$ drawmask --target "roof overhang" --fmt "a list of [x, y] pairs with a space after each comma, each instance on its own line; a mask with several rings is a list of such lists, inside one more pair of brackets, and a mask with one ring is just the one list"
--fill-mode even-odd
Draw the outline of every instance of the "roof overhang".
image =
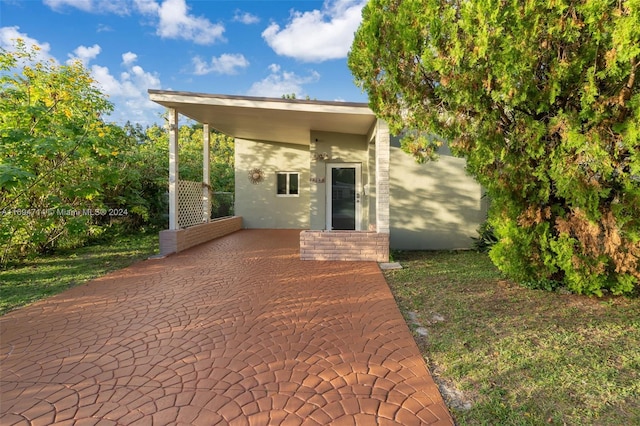
[[273, 98], [247, 97], [159, 90], [148, 90], [149, 96], [151, 100], [168, 108], [175, 108], [178, 113], [196, 121], [205, 124], [225, 134], [238, 138], [308, 145], [311, 131], [322, 131], [366, 135], [370, 130], [376, 121], [376, 117], [367, 104], [361, 103], [314, 101], [310, 100], [296, 100]]

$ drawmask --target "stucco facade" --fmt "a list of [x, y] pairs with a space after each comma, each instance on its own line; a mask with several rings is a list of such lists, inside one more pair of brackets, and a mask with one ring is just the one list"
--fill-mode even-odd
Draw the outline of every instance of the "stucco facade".
[[[309, 149], [308, 145], [299, 145], [271, 142], [259, 141], [237, 138], [235, 142], [235, 214], [242, 217], [245, 228], [310, 229], [310, 190]], [[283, 197], [277, 195], [276, 186], [276, 172], [300, 172], [299, 189], [298, 196]], [[264, 180], [253, 184], [248, 175], [249, 171], [257, 168], [263, 172]]]
[[360, 172], [360, 187], [356, 189], [360, 193], [359, 206], [359, 217], [358, 230], [368, 230], [369, 220], [368, 209], [369, 197], [364, 194], [364, 187], [369, 183], [368, 156], [368, 145], [365, 135], [357, 135], [340, 133], [311, 131], [311, 137], [310, 150], [315, 153], [328, 154], [327, 160], [318, 160], [311, 157], [310, 168], [315, 180], [311, 187], [311, 211], [310, 230], [322, 230], [327, 229], [327, 178], [331, 166], [338, 166], [345, 164], [358, 165]]
[[471, 237], [476, 236], [478, 225], [485, 220], [487, 208], [482, 188], [474, 179], [465, 172], [465, 160], [453, 156], [446, 145], [440, 148], [438, 160], [419, 164], [408, 154], [401, 150], [398, 138], [392, 138], [390, 151], [391, 155], [390, 179], [391, 193], [390, 208], [391, 222], [390, 243], [392, 249], [421, 250], [433, 250], [469, 248], [472, 242]]
[[[235, 187], [235, 213], [243, 217], [246, 228], [285, 228], [319, 230], [329, 230], [327, 219], [327, 186], [332, 167], [353, 166], [358, 167], [358, 230], [372, 230], [375, 226], [375, 146], [367, 135], [359, 135], [333, 132], [311, 131], [309, 145], [298, 145], [277, 143], [266, 141], [255, 141], [237, 138], [235, 142], [235, 162], [236, 166]], [[276, 193], [276, 176], [278, 172], [300, 172], [300, 194], [296, 197], [279, 197]], [[264, 182], [252, 183], [248, 177], [248, 171], [259, 167], [264, 173]]]
[[[398, 141], [390, 136], [386, 123], [376, 118], [366, 104], [261, 98], [150, 90], [151, 100], [169, 108], [170, 160], [170, 231], [183, 232], [178, 223], [177, 192], [179, 148], [177, 143], [178, 113], [235, 138], [235, 214], [241, 217], [244, 228], [301, 229], [301, 256], [306, 259], [372, 260], [383, 261], [388, 258], [389, 247], [399, 249], [447, 249], [468, 248], [479, 225], [487, 215], [481, 187], [464, 172], [464, 160], [453, 157], [445, 146], [438, 161], [420, 165], [400, 149]], [[259, 170], [261, 178], [257, 180], [249, 177], [251, 170]], [[208, 194], [203, 189], [203, 201]]]

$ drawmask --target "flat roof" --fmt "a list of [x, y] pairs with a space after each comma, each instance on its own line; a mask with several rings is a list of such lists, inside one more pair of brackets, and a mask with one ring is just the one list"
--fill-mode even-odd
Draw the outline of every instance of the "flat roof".
[[376, 117], [366, 103], [273, 98], [200, 93], [179, 91], [157, 90], [149, 89], [148, 93], [151, 100], [166, 107], [175, 109], [182, 115], [201, 123], [209, 124], [213, 128], [232, 137], [306, 145], [310, 144], [310, 131], [320, 131], [366, 135], [376, 121]]
[[176, 91], [155, 89], [148, 89], [148, 93], [157, 95], [166, 94], [171, 94], [205, 98], [221, 99], [256, 102], [272, 102], [291, 103], [310, 104], [325, 105], [346, 106], [368, 108], [368, 104], [363, 102], [331, 101], [311, 99], [291, 99], [267, 97], [232, 95], [206, 93], [200, 92]]

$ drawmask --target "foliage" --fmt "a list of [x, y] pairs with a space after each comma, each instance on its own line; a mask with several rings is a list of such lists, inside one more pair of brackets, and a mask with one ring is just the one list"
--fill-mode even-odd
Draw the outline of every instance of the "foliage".
[[552, 0], [548, 1], [448, 0], [373, 0], [363, 9], [363, 21], [356, 34], [348, 62], [357, 82], [368, 92], [371, 108], [388, 122], [393, 133], [406, 132], [405, 149], [420, 159], [430, 158], [439, 145], [439, 138], [424, 138], [425, 131], [446, 138], [455, 154], [466, 157], [468, 171], [484, 186], [492, 200], [489, 221], [500, 241], [491, 249], [491, 258], [504, 273], [521, 282], [564, 282], [573, 292], [601, 295], [606, 289], [616, 294], [632, 292], [640, 283], [640, 78], [636, 78], [640, 62], [640, 0]]
[[62, 250], [22, 262], [21, 264], [0, 271], [0, 315], [11, 310], [65, 290], [112, 271], [126, 267], [157, 252], [158, 248], [158, 232], [145, 231], [126, 234], [111, 233], [102, 236], [100, 240], [83, 247], [70, 250]]
[[409, 318], [409, 311], [428, 332], [427, 339], [416, 335], [416, 340], [433, 373], [458, 425], [640, 425], [640, 353], [637, 343], [640, 338], [640, 298], [612, 297], [601, 299], [569, 294], [565, 291], [551, 292], [525, 289], [503, 278], [485, 253], [465, 252], [411, 252], [395, 253], [404, 269], [385, 272], [386, 278], [402, 312]]
[[[235, 186], [234, 159], [234, 139], [214, 130], [209, 131], [210, 150], [209, 179], [212, 192], [212, 217], [217, 217], [230, 215], [233, 205], [233, 194]], [[179, 168], [178, 173], [181, 180], [202, 181], [203, 145], [203, 128], [202, 124], [181, 125], [178, 133], [179, 155]], [[163, 189], [161, 203], [159, 211], [163, 214], [164, 224], [168, 207], [165, 195], [166, 190], [168, 163], [168, 134], [159, 125], [153, 125], [146, 130], [146, 137], [138, 146], [147, 148], [139, 167], [144, 168], [150, 154], [157, 158], [152, 165], [147, 163], [146, 167], [161, 167], [160, 175], [156, 169], [148, 171], [148, 176], [158, 176]], [[226, 193], [217, 196], [219, 192]]]
[[[211, 189], [214, 193], [212, 200], [212, 216], [229, 215], [233, 206], [233, 194], [235, 186], [234, 159], [234, 139], [214, 130], [210, 130], [210, 154], [209, 175]], [[203, 143], [203, 128], [202, 124], [181, 125], [178, 133], [179, 155], [179, 178], [183, 180], [202, 181]], [[163, 131], [159, 126], [155, 125], [147, 129], [148, 141], [158, 146], [166, 147], [161, 160], [158, 164], [163, 164], [164, 169], [162, 177], [165, 186], [168, 167], [168, 133]], [[228, 195], [214, 195], [219, 192], [228, 193]]]
[[[281, 97], [282, 99], [293, 100], [297, 99], [296, 96], [295, 92], [290, 93], [292, 94], [285, 94], [281, 95]], [[305, 100], [318, 100], [315, 98], [311, 99], [309, 95], [305, 95], [304, 101]]]
[[[232, 138], [215, 131], [210, 131], [210, 182], [215, 191], [234, 192], [234, 143]], [[199, 124], [181, 126], [179, 132], [179, 146], [180, 152], [179, 175], [181, 179], [195, 181], [202, 181], [202, 162], [203, 126]]]
[[[80, 61], [65, 66], [49, 61], [37, 60], [38, 46], [28, 47], [18, 39], [14, 51], [0, 50], [0, 257], [0, 266], [19, 257], [82, 245], [100, 236], [114, 226], [132, 231], [148, 226], [167, 227], [168, 134], [162, 127], [155, 125], [147, 128], [129, 123], [121, 126], [105, 122], [101, 117], [113, 109]], [[211, 184], [215, 191], [234, 192], [234, 152], [233, 139], [211, 131]], [[180, 129], [180, 175], [182, 179], [202, 181], [202, 125], [183, 125]]]
[[486, 221], [480, 225], [477, 231], [478, 233], [478, 237], [472, 237], [473, 241], [473, 247], [476, 251], [483, 252], [488, 252], [497, 241], [493, 227]]
[[[1, 89], [0, 116], [0, 220], [2, 224], [0, 232], [0, 259], [6, 258], [13, 249], [23, 252], [50, 250], [61, 239], [73, 240], [97, 233], [99, 229], [92, 225], [91, 215], [78, 213], [85, 209], [97, 210], [105, 208], [101, 194], [101, 183], [109, 184], [118, 179], [117, 172], [111, 165], [120, 154], [115, 145], [120, 129], [104, 123], [100, 117], [111, 110], [112, 106], [94, 85], [94, 82], [79, 61], [68, 65], [58, 65], [51, 61], [36, 61], [38, 47], [28, 48], [19, 40], [14, 52], [0, 50], [0, 85]], [[11, 73], [20, 66], [20, 72]]]
[[122, 127], [122, 134], [119, 140], [120, 149], [123, 155], [119, 164], [119, 179], [115, 184], [104, 188], [107, 205], [113, 208], [123, 208], [128, 210], [128, 214], [119, 220], [130, 230], [134, 230], [146, 225], [164, 228], [168, 221], [167, 217], [168, 203], [166, 193], [167, 189], [168, 161], [168, 146], [161, 136], [164, 132], [154, 127], [144, 129], [139, 124], [133, 125], [129, 121]]

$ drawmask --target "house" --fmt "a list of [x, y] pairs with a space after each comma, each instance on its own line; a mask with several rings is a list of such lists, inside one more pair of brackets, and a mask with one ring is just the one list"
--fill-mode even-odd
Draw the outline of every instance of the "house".
[[[170, 229], [161, 233], [161, 252], [174, 252], [240, 228], [264, 228], [301, 229], [300, 254], [302, 259], [353, 260], [388, 261], [390, 249], [456, 249], [469, 247], [479, 225], [487, 217], [482, 188], [466, 173], [464, 160], [453, 156], [445, 146], [441, 149], [439, 161], [417, 164], [412, 157], [401, 150], [398, 139], [389, 135], [388, 126], [363, 103], [247, 97], [158, 90], [149, 90], [150, 100], [168, 108], [170, 123]], [[235, 138], [235, 217], [223, 220], [209, 221], [210, 193], [207, 165], [209, 127]], [[177, 173], [179, 157], [177, 142], [177, 127], [180, 114], [201, 123], [205, 126], [203, 183], [182, 183]]]

